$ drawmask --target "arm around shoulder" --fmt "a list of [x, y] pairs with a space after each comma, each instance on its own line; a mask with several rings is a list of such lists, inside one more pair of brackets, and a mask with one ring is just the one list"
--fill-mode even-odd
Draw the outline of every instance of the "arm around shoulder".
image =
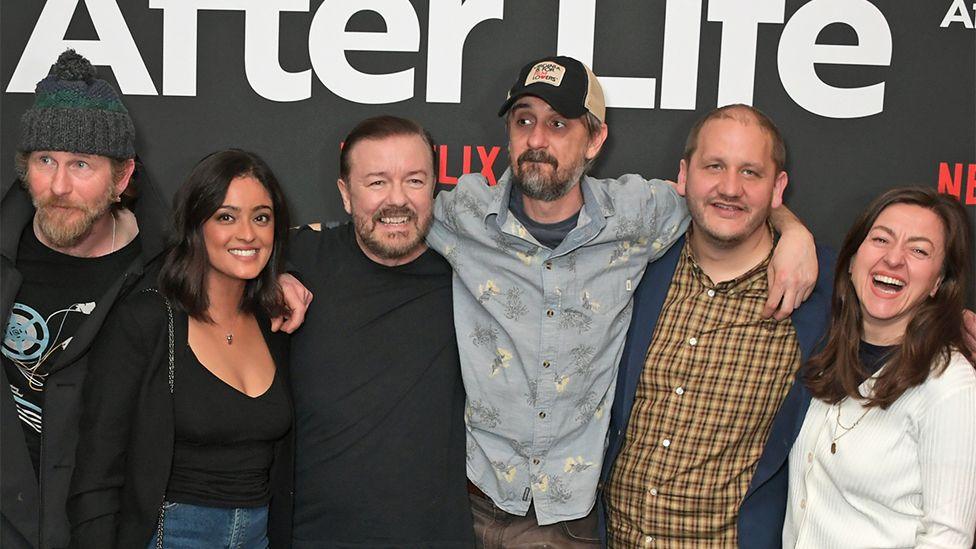
[[448, 256], [458, 242], [459, 234], [463, 229], [458, 218], [463, 215], [484, 216], [489, 189], [487, 180], [480, 174], [464, 174], [453, 189], [440, 191], [435, 195], [433, 217], [426, 239], [427, 245], [442, 255]]
[[690, 215], [684, 198], [678, 194], [676, 187], [672, 184], [659, 179], [645, 180], [642, 176], [635, 174], [625, 174], [617, 180], [622, 186], [610, 185], [614, 203], [621, 205], [631, 202], [641, 206], [645, 224], [644, 233], [651, 238], [651, 254], [648, 261], [653, 261], [664, 255], [670, 248], [687, 230], [690, 220]]
[[771, 211], [770, 220], [774, 227], [781, 235], [775, 249], [767, 271], [769, 282], [769, 294], [763, 316], [773, 316], [778, 320], [784, 320], [810, 296], [818, 279], [817, 249], [812, 234], [792, 212], [783, 205]]

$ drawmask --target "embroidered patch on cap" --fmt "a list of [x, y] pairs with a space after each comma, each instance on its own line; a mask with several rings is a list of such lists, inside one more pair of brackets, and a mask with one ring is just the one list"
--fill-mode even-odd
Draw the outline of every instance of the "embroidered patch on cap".
[[560, 64], [550, 61], [543, 61], [532, 67], [527, 77], [524, 85], [527, 86], [534, 83], [541, 82], [556, 86], [560, 85], [565, 73], [565, 68]]

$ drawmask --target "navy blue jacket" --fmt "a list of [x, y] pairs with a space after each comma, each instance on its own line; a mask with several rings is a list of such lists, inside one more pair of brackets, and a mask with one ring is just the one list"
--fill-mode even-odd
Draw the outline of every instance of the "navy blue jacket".
[[[798, 381], [793, 384], [774, 419], [768, 439], [747, 492], [740, 507], [737, 523], [739, 547], [751, 549], [780, 547], [787, 500], [788, 454], [802, 424], [811, 396], [803, 383]], [[682, 236], [660, 260], [650, 264], [635, 292], [633, 314], [619, 369], [615, 397], [611, 414], [608, 446], [601, 476], [601, 486], [607, 482], [615, 459], [623, 443], [636, 393], [651, 340], [685, 241]], [[819, 276], [813, 293], [791, 317], [797, 336], [803, 363], [810, 357], [826, 330], [829, 316], [834, 260], [833, 253], [818, 246]], [[600, 495], [601, 525], [605, 524]]]

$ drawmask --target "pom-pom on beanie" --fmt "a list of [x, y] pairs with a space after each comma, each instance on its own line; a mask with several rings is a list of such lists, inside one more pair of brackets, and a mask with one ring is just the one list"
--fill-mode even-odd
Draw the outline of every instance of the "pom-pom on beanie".
[[21, 117], [21, 138], [19, 150], [25, 152], [44, 150], [86, 153], [121, 159], [133, 158], [135, 154], [134, 146], [135, 132], [132, 121], [116, 90], [107, 82], [97, 78], [97, 71], [86, 58], [70, 49], [61, 54], [47, 76], [37, 84], [35, 102]]

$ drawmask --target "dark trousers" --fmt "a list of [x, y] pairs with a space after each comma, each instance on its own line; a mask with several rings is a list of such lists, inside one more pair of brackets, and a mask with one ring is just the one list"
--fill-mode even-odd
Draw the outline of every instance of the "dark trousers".
[[597, 529], [597, 514], [596, 507], [584, 518], [542, 526], [538, 525], [533, 505], [525, 516], [512, 515], [499, 508], [485, 495], [471, 493], [469, 496], [474, 524], [477, 548], [485, 549], [550, 548], [554, 549], [571, 548], [581, 548], [590, 549], [601, 546]]

